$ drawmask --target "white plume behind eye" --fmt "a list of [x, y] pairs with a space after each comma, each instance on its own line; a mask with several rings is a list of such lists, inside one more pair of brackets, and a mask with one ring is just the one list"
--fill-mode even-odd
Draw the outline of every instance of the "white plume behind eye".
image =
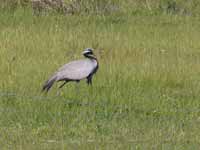
[[92, 53], [93, 53], [93, 49], [91, 48], [86, 48], [83, 52], [83, 54]]

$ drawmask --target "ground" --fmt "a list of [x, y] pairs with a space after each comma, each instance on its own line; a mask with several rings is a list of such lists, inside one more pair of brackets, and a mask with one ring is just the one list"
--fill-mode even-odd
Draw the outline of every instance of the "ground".
[[[199, 126], [200, 120], [200, 69], [200, 41], [199, 18], [194, 16], [166, 14], [154, 15], [125, 15], [121, 14], [104, 16], [93, 15], [71, 16], [54, 15], [48, 16], [34, 16], [29, 12], [18, 11], [13, 14], [0, 14], [0, 69], [0, 141], [1, 149], [102, 149], [175, 149], [179, 150], [198, 149], [200, 145], [200, 130]], [[72, 60], [82, 58], [82, 49], [92, 47], [99, 60], [100, 67], [93, 80], [93, 87], [88, 87], [85, 81], [80, 82], [78, 91], [75, 83], [69, 83], [57, 94], [59, 84], [54, 85], [49, 94], [41, 93], [42, 85], [55, 70], [62, 65]]]

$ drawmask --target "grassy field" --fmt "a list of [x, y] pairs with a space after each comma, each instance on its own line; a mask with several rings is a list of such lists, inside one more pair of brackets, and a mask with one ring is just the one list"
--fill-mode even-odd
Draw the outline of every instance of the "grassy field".
[[[51, 149], [126, 149], [141, 150], [148, 149], [178, 150], [199, 149], [200, 145], [200, 43], [199, 17], [179, 15], [125, 15], [119, 14], [104, 16], [87, 15], [77, 16], [63, 16], [57, 15], [33, 17], [30, 11], [17, 11], [13, 14], [5, 13], [0, 13], [0, 112], [0, 144], [1, 150], [14, 149], [26, 150]], [[57, 68], [71, 60], [82, 58], [81, 53], [85, 47], [93, 47], [100, 63], [100, 67], [94, 78], [92, 87], [88, 87], [83, 80], [79, 85], [79, 94], [74, 83], [68, 84], [57, 95], [57, 88], [59, 84], [55, 85], [48, 95], [42, 94], [41, 89], [43, 83]]]

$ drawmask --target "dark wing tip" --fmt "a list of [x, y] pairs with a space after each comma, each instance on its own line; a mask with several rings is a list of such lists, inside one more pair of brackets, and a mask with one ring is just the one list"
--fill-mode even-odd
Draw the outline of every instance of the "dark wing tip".
[[56, 77], [54, 77], [46, 81], [42, 88], [42, 92], [44, 92], [46, 89], [46, 92], [48, 92], [56, 80]]

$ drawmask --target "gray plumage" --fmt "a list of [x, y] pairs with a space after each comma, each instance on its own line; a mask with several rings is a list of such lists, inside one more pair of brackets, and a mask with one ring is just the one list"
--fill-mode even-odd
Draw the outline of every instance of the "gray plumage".
[[96, 72], [98, 68], [98, 63], [97, 59], [93, 54], [93, 49], [89, 48], [88, 48], [84, 50], [83, 55], [87, 58], [75, 61], [70, 62], [59, 68], [57, 72], [55, 72], [53, 76], [48, 80], [45, 83], [43, 87], [43, 91], [47, 90], [46, 91], [48, 92], [49, 90], [56, 81], [66, 81], [58, 88], [62, 88], [66, 83], [70, 81], [74, 81], [78, 82], [83, 79], [87, 79], [87, 83], [90, 84], [92, 84], [92, 77]]

